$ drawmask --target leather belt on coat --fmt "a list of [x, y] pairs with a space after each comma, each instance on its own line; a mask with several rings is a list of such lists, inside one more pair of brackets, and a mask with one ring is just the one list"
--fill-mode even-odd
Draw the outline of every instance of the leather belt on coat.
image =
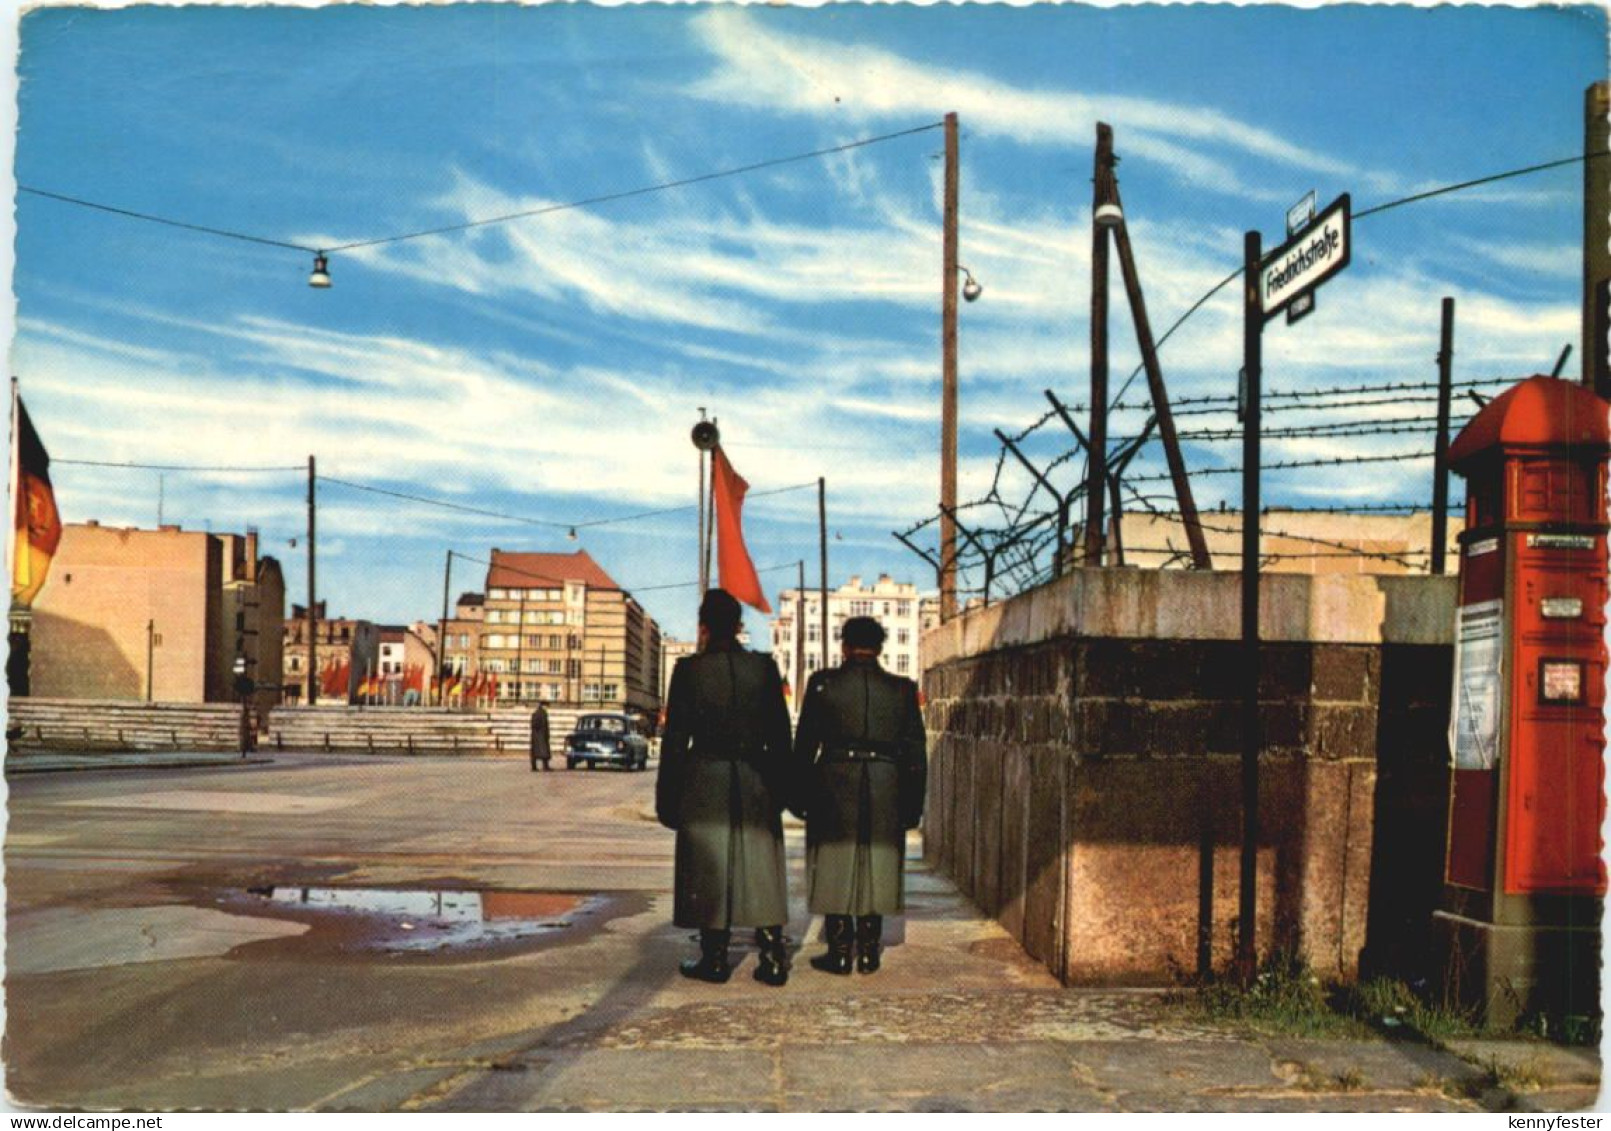
[[822, 760], [825, 763], [856, 762], [884, 762], [894, 764], [897, 760], [887, 751], [864, 747], [844, 747], [842, 748], [828, 748], [824, 750]]

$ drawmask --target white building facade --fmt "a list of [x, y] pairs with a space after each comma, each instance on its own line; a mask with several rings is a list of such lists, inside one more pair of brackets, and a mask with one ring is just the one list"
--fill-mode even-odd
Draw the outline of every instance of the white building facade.
[[[870, 616], [883, 626], [887, 634], [880, 663], [886, 670], [915, 680], [920, 678], [918, 651], [922, 631], [938, 621], [938, 597], [919, 594], [912, 583], [894, 581], [887, 575], [880, 575], [876, 582], [866, 587], [858, 575], [828, 594], [828, 643], [825, 666], [838, 666], [841, 656], [840, 638], [844, 621], [854, 616]], [[794, 692], [802, 681], [797, 678], [798, 650], [803, 633], [805, 676], [824, 667], [824, 650], [821, 635], [821, 606], [819, 589], [787, 589], [778, 594], [777, 615], [770, 620], [772, 654], [791, 692], [791, 710], [798, 710]]]

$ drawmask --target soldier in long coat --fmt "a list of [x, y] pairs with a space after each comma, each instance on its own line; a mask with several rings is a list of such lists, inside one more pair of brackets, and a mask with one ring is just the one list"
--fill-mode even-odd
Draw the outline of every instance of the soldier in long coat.
[[810, 961], [814, 967], [835, 974], [849, 974], [853, 945], [856, 968], [867, 974], [879, 969], [883, 916], [904, 910], [903, 871], [906, 831], [917, 826], [922, 814], [926, 775], [925, 734], [915, 682], [882, 670], [877, 660], [886, 634], [876, 619], [853, 616], [842, 627], [843, 662], [840, 667], [813, 675], [808, 684], [795, 738], [795, 805], [807, 821], [807, 861], [810, 911], [825, 915], [826, 952]]
[[538, 702], [533, 711], [530, 722], [530, 761], [532, 771], [536, 771], [540, 761], [544, 770], [551, 770], [550, 728], [548, 714], [544, 706]]
[[676, 831], [674, 924], [700, 930], [701, 958], [680, 964], [684, 976], [724, 983], [732, 973], [727, 955], [732, 927], [755, 927], [760, 958], [753, 976], [766, 984], [781, 985], [787, 981], [788, 959], [782, 928], [787, 919], [784, 845], [780, 818], [789, 768], [790, 735], [780, 676], [771, 658], [748, 652], [736, 642], [741, 612], [737, 601], [722, 589], [711, 589], [700, 606], [699, 652], [677, 662], [670, 685], [656, 791], [657, 819]]

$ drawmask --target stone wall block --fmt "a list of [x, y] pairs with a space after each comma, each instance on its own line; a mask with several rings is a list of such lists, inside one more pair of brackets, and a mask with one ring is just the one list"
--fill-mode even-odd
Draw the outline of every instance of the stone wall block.
[[1165, 758], [1202, 756], [1208, 752], [1209, 729], [1214, 710], [1213, 705], [1188, 702], [1158, 702], [1146, 704], [1144, 734], [1138, 743], [1143, 753]]
[[1025, 813], [1025, 887], [1022, 944], [1029, 955], [1055, 969], [1060, 951], [1060, 904], [1069, 835], [1064, 826], [1064, 801], [1069, 760], [1065, 752], [1048, 747], [1033, 747], [1028, 752], [1028, 789]]
[[1003, 852], [1003, 766], [1005, 743], [981, 743], [975, 767], [976, 843], [974, 851], [975, 880], [973, 901], [988, 915], [996, 916], [1002, 905], [1001, 875]]
[[974, 784], [979, 744], [977, 740], [970, 739], [960, 751], [951, 781], [955, 792], [951, 824], [952, 834], [951, 875], [964, 895], [977, 900], [975, 878], [974, 857], [977, 839], [975, 821], [977, 806]]
[[1313, 649], [1312, 682], [1311, 694], [1315, 700], [1325, 702], [1362, 703], [1370, 699], [1374, 649], [1362, 646], [1318, 645]]
[[1259, 680], [1259, 695], [1261, 699], [1297, 700], [1309, 698], [1313, 668], [1313, 648], [1308, 644], [1265, 643], [1261, 646]]
[[1260, 702], [1260, 717], [1263, 745], [1266, 751], [1290, 754], [1301, 754], [1309, 743], [1309, 709], [1305, 704], [1297, 702]]
[[1308, 747], [1312, 756], [1324, 760], [1374, 760], [1376, 752], [1376, 736], [1377, 714], [1374, 708], [1367, 706], [1316, 705], [1310, 712], [1312, 735]]
[[1026, 895], [1026, 855], [1032, 751], [1046, 748], [1046, 743], [1028, 747], [1009, 747], [1002, 763], [1001, 794], [1000, 923], [1016, 940], [1023, 941]]

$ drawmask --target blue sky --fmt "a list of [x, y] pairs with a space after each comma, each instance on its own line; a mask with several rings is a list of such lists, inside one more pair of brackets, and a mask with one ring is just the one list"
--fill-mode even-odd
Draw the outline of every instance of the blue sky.
[[[1088, 377], [1090, 155], [1098, 119], [1114, 126], [1122, 192], [1153, 324], [1161, 331], [1239, 263], [1245, 229], [1280, 242], [1285, 209], [1312, 188], [1323, 202], [1350, 191], [1356, 212], [1412, 192], [1581, 152], [1583, 88], [1605, 73], [1605, 16], [1591, 9], [875, 6], [812, 8], [469, 6], [432, 7], [39, 9], [21, 21], [15, 173], [18, 184], [308, 247], [329, 247], [576, 201], [933, 124], [954, 109], [962, 121], [961, 258], [987, 289], [960, 317], [962, 499], [988, 489], [999, 450], [991, 429], [1015, 433], [1044, 413], [1043, 388], [1083, 404]], [[831, 580], [888, 573], [930, 589], [932, 572], [890, 535], [933, 513], [938, 491], [941, 134], [938, 128], [833, 156], [585, 208], [333, 255], [330, 291], [308, 288], [309, 256], [18, 196], [12, 368], [52, 457], [192, 465], [300, 466], [314, 453], [322, 475], [555, 523], [504, 522], [326, 484], [319, 493], [320, 593], [342, 614], [395, 622], [436, 616], [444, 550], [586, 548], [674, 634], [692, 628], [694, 571], [694, 510], [587, 528], [570, 542], [567, 527], [692, 503], [697, 465], [687, 437], [701, 405], [719, 417], [730, 456], [757, 493], [828, 478]], [[1457, 378], [1546, 372], [1578, 331], [1582, 169], [1574, 165], [1359, 220], [1352, 266], [1322, 290], [1316, 315], [1265, 335], [1267, 389], [1431, 378], [1442, 295], [1458, 300]], [[64, 518], [150, 526], [158, 518], [222, 531], [257, 526], [303, 600], [304, 478], [297, 473], [165, 473], [57, 464], [53, 473]], [[1175, 398], [1234, 393], [1241, 346], [1237, 288], [1226, 288], [1163, 347], [1164, 373]], [[752, 554], [771, 592], [817, 572], [815, 490], [756, 497], [745, 514]], [[1266, 476], [1268, 504], [1429, 499], [1429, 460]], [[1267, 441], [1269, 460], [1416, 449], [1420, 437]], [[1115, 384], [1139, 361], [1114, 269], [1112, 335]], [[1235, 464], [1236, 444], [1189, 443], [1194, 470]], [[1199, 504], [1236, 503], [1237, 476], [1199, 478]], [[1063, 437], [1046, 427], [1029, 444], [1037, 459], [1058, 455]], [[1156, 444], [1132, 465], [1138, 475], [1163, 469]], [[1028, 483], [1009, 469], [1001, 494], [1019, 499]], [[1140, 426], [1135, 412], [1115, 418], [1117, 437]], [[453, 589], [480, 586], [463, 565]]]

